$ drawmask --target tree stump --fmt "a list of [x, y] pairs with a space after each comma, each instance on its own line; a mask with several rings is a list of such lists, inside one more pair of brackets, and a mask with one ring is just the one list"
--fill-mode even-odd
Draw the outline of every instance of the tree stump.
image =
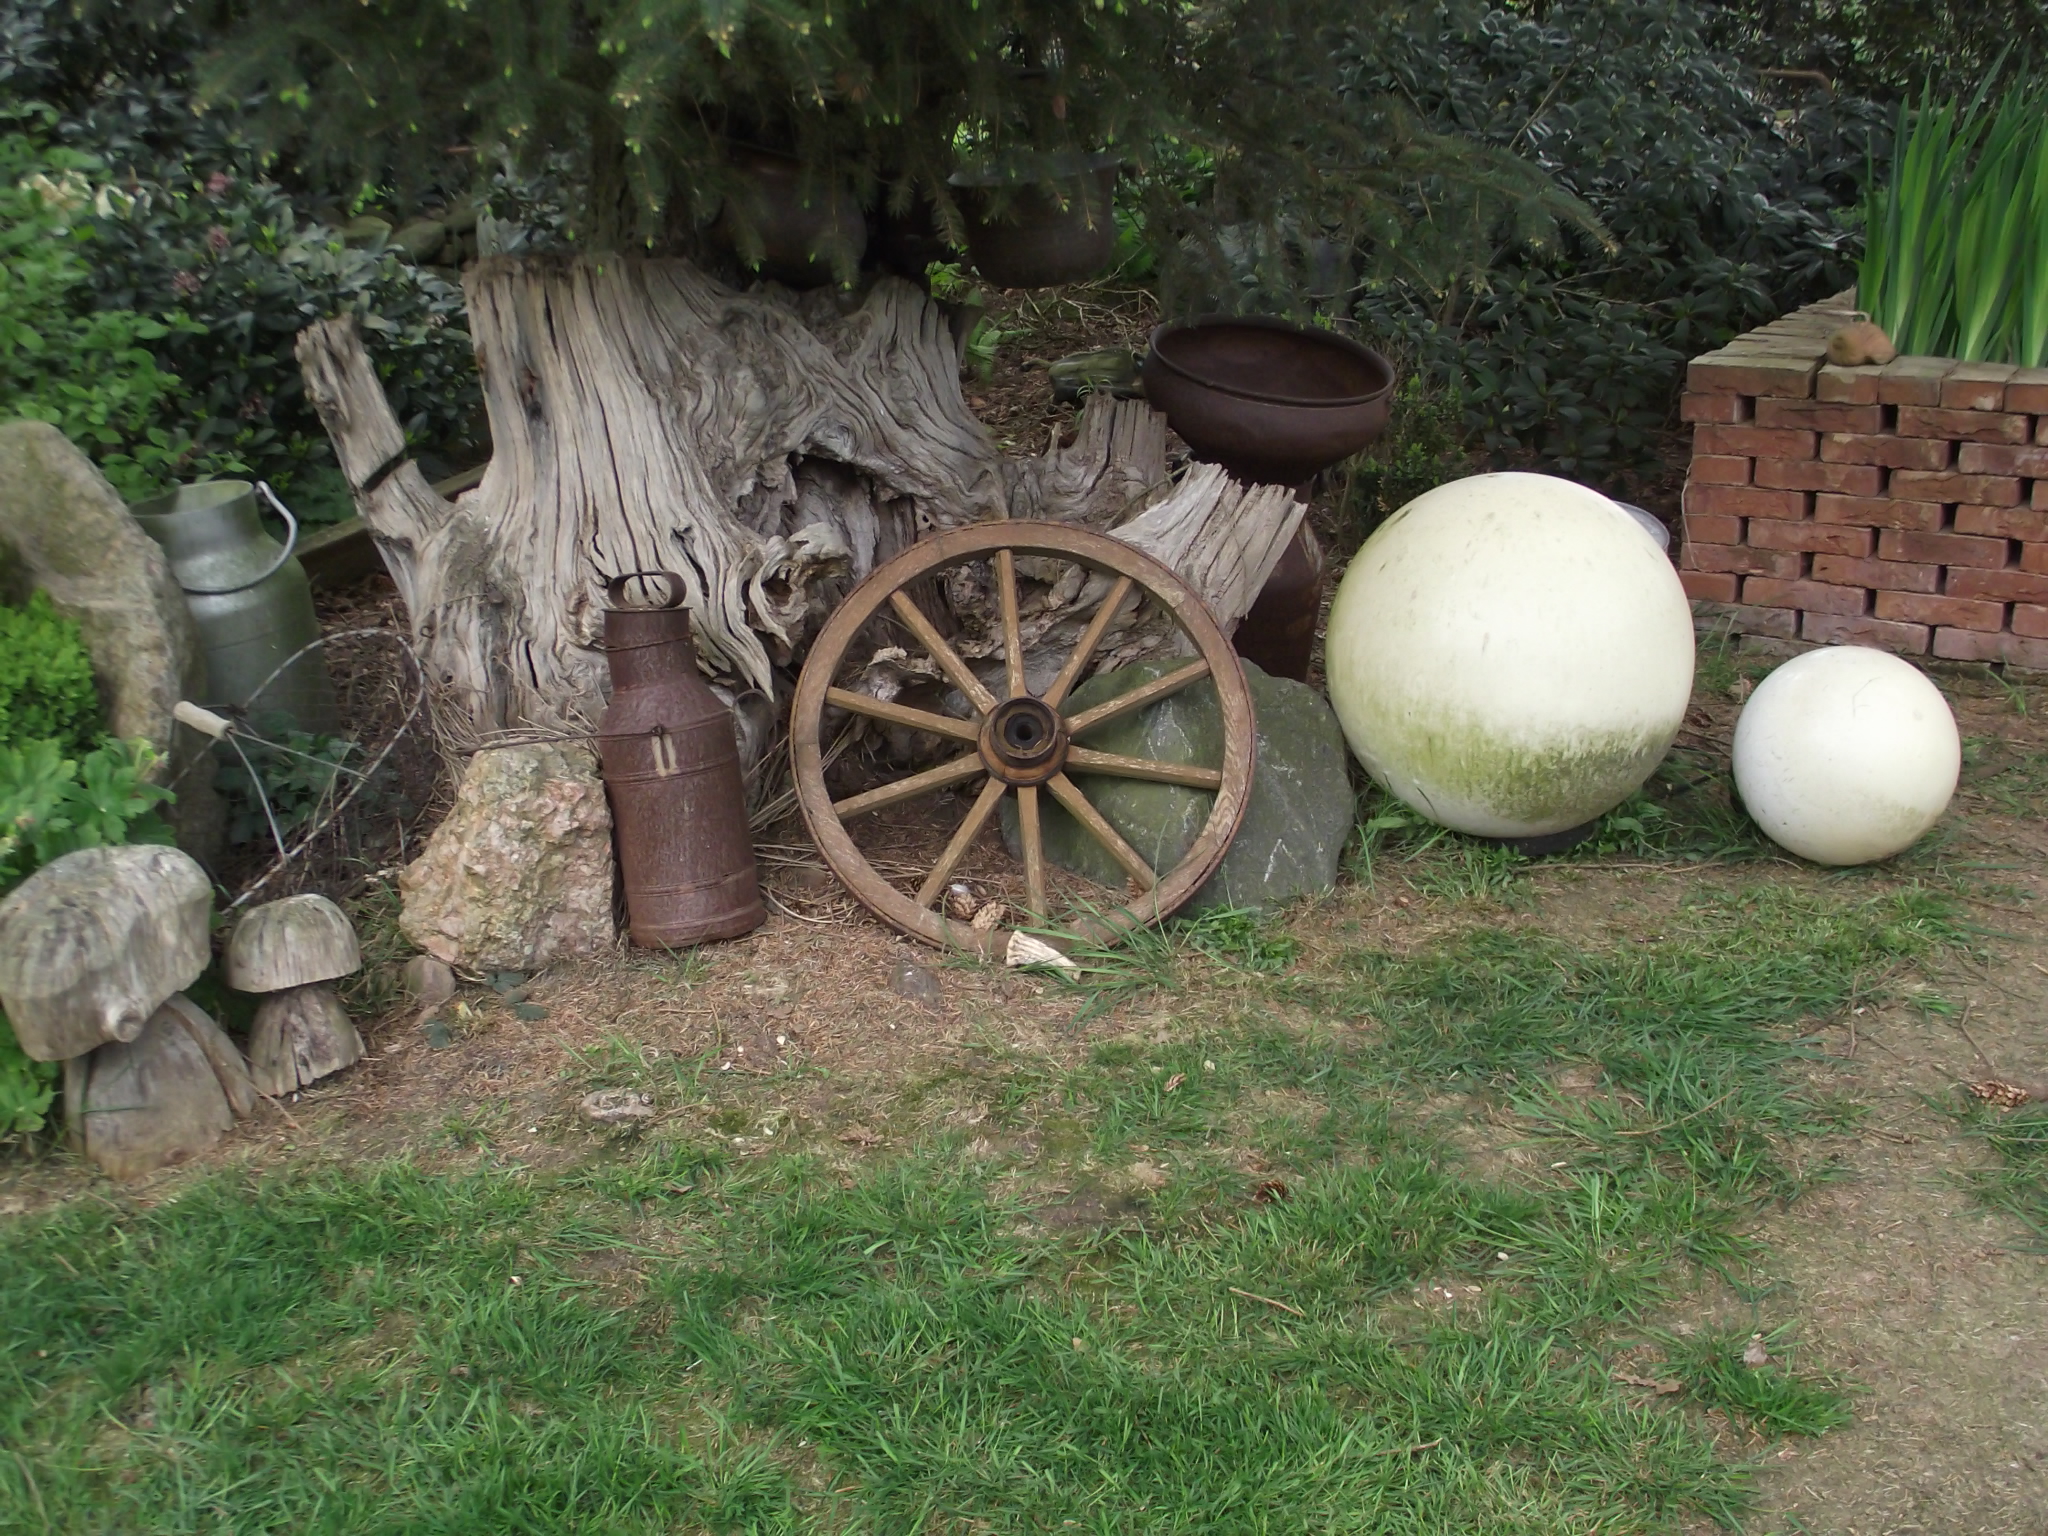
[[[940, 306], [911, 284], [884, 278], [856, 302], [831, 292], [731, 291], [683, 260], [497, 258], [473, 265], [464, 280], [495, 452], [482, 483], [452, 503], [435, 494], [413, 462], [351, 319], [320, 322], [301, 334], [297, 356], [348, 483], [406, 603], [443, 723], [474, 743], [515, 728], [588, 728], [606, 693], [600, 622], [609, 577], [652, 568], [681, 574], [705, 671], [729, 698], [754, 689], [782, 704], [810, 636], [852, 584], [924, 533], [999, 516], [1072, 520], [1112, 532], [1142, 509], [1144, 547], [1181, 571], [1231, 627], [1275, 564], [1302, 511], [1284, 489], [1244, 489], [1213, 473], [1167, 482], [1164, 419], [1141, 402], [1091, 399], [1074, 441], [1031, 458], [1006, 458], [964, 404], [953, 340]], [[953, 624], [975, 624], [974, 593], [937, 595]]]

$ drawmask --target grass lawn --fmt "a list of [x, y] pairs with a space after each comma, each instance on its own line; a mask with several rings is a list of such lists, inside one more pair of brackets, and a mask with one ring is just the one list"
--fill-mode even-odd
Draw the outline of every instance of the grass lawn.
[[[718, 1070], [730, 1053], [565, 1052], [561, 1087], [646, 1086], [665, 1112], [637, 1136], [559, 1127], [546, 1158], [517, 1151], [506, 1116], [452, 1114], [394, 1158], [322, 1155], [184, 1174], [144, 1198], [89, 1191], [0, 1224], [0, 1530], [72, 1532], [1033, 1532], [1680, 1533], [1744, 1520], [1760, 1453], [1849, 1425], [1864, 1395], [1854, 1374], [1815, 1352], [1774, 1273], [1763, 1221], [1832, 1179], [1872, 1105], [1842, 1085], [1822, 1029], [1908, 994], [1938, 1012], [1936, 978], [1996, 945], [1982, 906], [2022, 900], [1940, 839], [1896, 869], [1821, 877], [1772, 860], [1731, 811], [1716, 774], [1681, 757], [1654, 792], [1613, 816], [1577, 867], [1650, 872], [1624, 920], [1527, 863], [1366, 804], [1351, 884], [1332, 901], [1277, 925], [1211, 917], [1098, 958], [1071, 993], [1037, 983], [1071, 1023], [1067, 1049], [1023, 1049], [994, 1026], [829, 1110], [845, 1081], [796, 1062], [762, 1075]], [[1954, 1131], [1984, 1150], [1970, 1177], [2017, 1241], [2048, 1232], [2048, 1119], [1962, 1110]], [[2037, 819], [2041, 758], [1978, 754], [1976, 805]], [[646, 973], [678, 1007], [714, 983], [697, 960]], [[1393, 938], [1374, 915], [1397, 904], [1424, 916]]]

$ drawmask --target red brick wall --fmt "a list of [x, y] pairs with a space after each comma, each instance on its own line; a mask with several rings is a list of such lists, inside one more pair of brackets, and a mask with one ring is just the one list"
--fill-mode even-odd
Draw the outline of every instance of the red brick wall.
[[1905, 356], [1883, 367], [1844, 368], [1826, 364], [1825, 339], [1854, 315], [1850, 293], [1790, 314], [1690, 363], [1681, 414], [1696, 430], [1685, 494], [1681, 578], [1703, 622], [1773, 639], [1869, 644], [1905, 653], [2048, 669], [2048, 370]]

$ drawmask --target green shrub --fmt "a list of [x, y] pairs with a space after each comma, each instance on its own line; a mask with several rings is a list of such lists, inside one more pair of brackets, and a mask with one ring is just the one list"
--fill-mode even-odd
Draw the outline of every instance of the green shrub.
[[[1566, 470], [1640, 464], [1656, 459], [1688, 358], [1800, 303], [1848, 287], [1853, 282], [1859, 188], [1871, 142], [1885, 131], [1881, 109], [1853, 98], [1815, 99], [1796, 111], [1781, 110], [1740, 60], [1709, 42], [1712, 9], [1693, 0], [1589, 0], [1567, 7], [1489, 9], [1452, 2], [1387, 10], [1354, 28], [1349, 66], [1362, 101], [1392, 93], [1411, 101], [1427, 127], [1529, 157], [1596, 213], [1613, 244], [1572, 226], [1526, 231], [1502, 225], [1486, 269], [1448, 282], [1399, 275], [1403, 251], [1379, 250], [1380, 279], [1359, 294], [1354, 313], [1364, 330], [1410, 351], [1433, 380], [1460, 398], [1466, 430], [1488, 448], [1515, 458], [1532, 452]], [[1416, 207], [1441, 224], [1488, 215], [1425, 176], [1416, 181]]]
[[[77, 849], [128, 842], [170, 842], [170, 832], [156, 808], [171, 795], [143, 780], [156, 759], [148, 746], [111, 740], [78, 758], [67, 757], [54, 741], [42, 740], [16, 746], [0, 745], [0, 897], [5, 895], [42, 865]], [[4, 1015], [0, 1013], [0, 1142], [41, 1129], [56, 1092], [58, 1065], [31, 1060], [22, 1051]]]
[[[333, 481], [331, 448], [304, 391], [291, 344], [312, 320], [350, 312], [362, 321], [368, 350], [402, 423], [415, 445], [440, 446], [470, 436], [481, 396], [457, 287], [393, 249], [348, 249], [333, 229], [306, 215], [314, 195], [289, 193], [241, 135], [238, 109], [200, 110], [191, 85], [196, 48], [186, 7], [74, 6], [59, 0], [0, 0], [0, 99], [32, 104], [38, 154], [63, 159], [90, 189], [64, 239], [91, 252], [84, 290], [65, 293], [110, 316], [151, 317], [159, 329], [132, 332], [167, 380], [160, 396], [172, 423], [163, 446], [185, 456], [168, 465], [145, 459], [151, 483], [120, 471], [110, 477], [131, 497], [167, 481], [232, 470], [263, 477], [316, 507], [323, 498], [308, 482]], [[102, 452], [65, 422], [57, 423], [99, 459]], [[27, 173], [0, 171], [10, 188]]]
[[125, 194], [108, 182], [101, 162], [19, 132], [0, 133], [0, 418], [31, 418], [51, 423], [89, 455], [123, 496], [141, 497], [183, 474], [229, 464], [204, 464], [182, 422], [181, 384], [148, 348], [193, 325], [176, 311], [156, 316], [125, 307], [99, 308], [92, 284], [98, 262], [93, 221], [100, 209], [114, 214]]
[[21, 746], [32, 740], [49, 739], [63, 749], [85, 750], [99, 737], [101, 708], [88, 655], [77, 623], [56, 612], [46, 592], [37, 590], [22, 608], [0, 604], [0, 746]]

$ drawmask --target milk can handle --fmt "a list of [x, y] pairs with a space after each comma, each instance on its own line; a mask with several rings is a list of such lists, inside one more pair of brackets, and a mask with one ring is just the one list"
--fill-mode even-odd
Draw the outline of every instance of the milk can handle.
[[265, 481], [258, 481], [256, 487], [277, 514], [281, 516], [287, 525], [288, 535], [280, 554], [265, 570], [255, 577], [234, 585], [219, 587], [194, 587], [181, 585], [182, 590], [189, 595], [230, 595], [250, 589], [267, 580], [278, 571], [292, 558], [299, 531], [298, 521]]
[[625, 600], [625, 584], [635, 579], [659, 577], [668, 582], [669, 592], [667, 600], [656, 606], [662, 609], [672, 609], [681, 605], [686, 595], [686, 589], [681, 576], [674, 572], [665, 570], [643, 570], [622, 573], [609, 579], [606, 585], [607, 600], [615, 609], [622, 608]]

